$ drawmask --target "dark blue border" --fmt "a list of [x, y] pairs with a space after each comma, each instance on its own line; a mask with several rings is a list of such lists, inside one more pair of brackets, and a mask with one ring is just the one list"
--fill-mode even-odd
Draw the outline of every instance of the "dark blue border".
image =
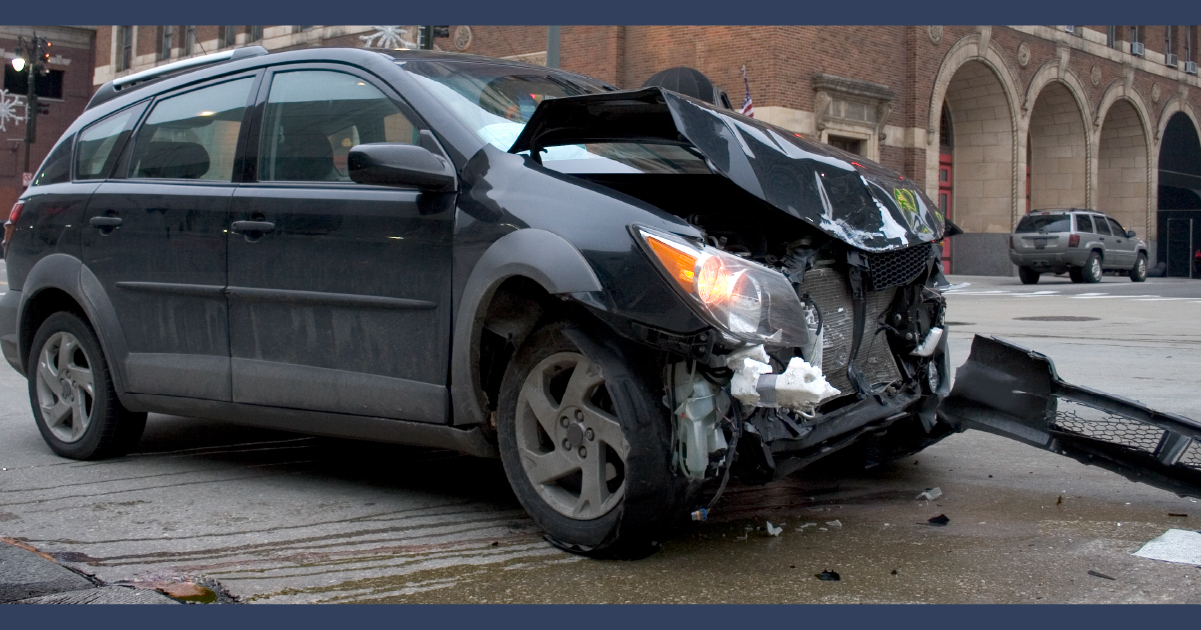
[[140, 24], [210, 24], [233, 22], [244, 24], [277, 24], [284, 20], [322, 24], [365, 24], [386, 23], [429, 24], [913, 24], [1055, 24], [1083, 22], [1109, 24], [1174, 24], [1199, 21], [1196, 0], [1159, 0], [1153, 3], [1127, 0], [856, 0], [840, 2], [817, 0], [761, 0], [752, 4], [725, 0], [606, 0], [602, 1], [528, 0], [507, 3], [499, 0], [454, 0], [450, 2], [400, 2], [396, 0], [356, 0], [352, 2], [331, 2], [327, 0], [252, 1], [238, 0], [210, 0], [205, 2], [171, 3], [160, 0], [124, 0], [115, 3], [90, 0], [57, 0], [48, 12], [46, 3], [9, 1], [4, 4], [2, 21], [7, 24], [43, 24], [69, 16], [72, 24], [105, 24], [117, 22]]

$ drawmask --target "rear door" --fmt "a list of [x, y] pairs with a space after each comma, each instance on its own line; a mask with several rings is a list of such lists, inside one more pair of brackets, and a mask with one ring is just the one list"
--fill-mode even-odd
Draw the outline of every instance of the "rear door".
[[234, 402], [433, 422], [446, 422], [450, 311], [451, 234], [454, 195], [424, 195], [416, 190], [360, 185], [350, 181], [346, 161], [350, 148], [360, 143], [385, 142], [417, 143], [420, 127], [412, 113], [389, 87], [369, 74], [347, 66], [311, 64], [274, 69], [263, 83], [252, 142], [253, 152], [246, 183], [234, 194], [229, 249], [229, 303]]
[[1114, 266], [1119, 268], [1126, 269], [1133, 267], [1135, 261], [1136, 247], [1137, 241], [1125, 235], [1126, 230], [1115, 219], [1109, 218], [1107, 220], [1113, 233], [1114, 245], [1111, 249], [1117, 254], [1113, 259]]
[[97, 277], [115, 308], [129, 352], [123, 363], [129, 392], [230, 401], [229, 337], [225, 298], [226, 276], [226, 233], [230, 200], [235, 188], [234, 177], [245, 112], [257, 79], [254, 73], [223, 79], [158, 97], [151, 106], [112, 178], [104, 182], [90, 199], [84, 226], [83, 260]]

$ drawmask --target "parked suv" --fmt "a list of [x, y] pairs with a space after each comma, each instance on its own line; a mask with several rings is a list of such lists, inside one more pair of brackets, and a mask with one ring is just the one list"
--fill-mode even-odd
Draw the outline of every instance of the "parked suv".
[[47, 444], [61, 456], [85, 460], [118, 455], [135, 447], [149, 412], [196, 416], [292, 431], [444, 448], [500, 459], [517, 497], [554, 543], [581, 554], [645, 554], [670, 525], [713, 504], [731, 473], [750, 483], [765, 483], [835, 453], [867, 465], [914, 453], [954, 430], [935, 416], [950, 379], [939, 254], [945, 224], [935, 205], [911, 181], [877, 165], [768, 124], [657, 87], [628, 92], [577, 74], [505, 61], [445, 53], [316, 48], [271, 54], [256, 46], [172, 65], [107, 83], [58, 142], [11, 213], [5, 244], [10, 290], [0, 298], [0, 348], [13, 367], [28, 377], [34, 419]]
[[1125, 273], [1133, 282], [1143, 282], [1147, 276], [1147, 245], [1131, 230], [1126, 230], [1114, 219], [1096, 211], [1075, 209], [1035, 210], [1022, 217], [1010, 239], [1009, 258], [1019, 269], [1019, 276], [1022, 284], [1035, 284], [1043, 272], [1062, 273], [1067, 272], [1073, 282], [1095, 283], [1100, 281], [1104, 270], [1113, 270]]

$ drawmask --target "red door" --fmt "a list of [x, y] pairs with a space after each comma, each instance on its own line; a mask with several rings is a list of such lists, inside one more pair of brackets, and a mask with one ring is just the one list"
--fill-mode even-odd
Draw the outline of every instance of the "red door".
[[[949, 221], [952, 217], [952, 153], [941, 153], [939, 157], [939, 179], [938, 202], [940, 210]], [[948, 274], [952, 272], [950, 239], [944, 239], [942, 246], [942, 256], [943, 272]]]

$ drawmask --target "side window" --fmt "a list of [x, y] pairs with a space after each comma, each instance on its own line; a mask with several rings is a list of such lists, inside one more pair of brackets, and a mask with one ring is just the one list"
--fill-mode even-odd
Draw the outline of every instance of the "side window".
[[62, 139], [46, 158], [34, 179], [32, 185], [39, 186], [66, 182], [70, 180], [71, 156], [74, 135]]
[[1102, 217], [1095, 217], [1096, 233], [1104, 235], [1111, 235], [1107, 221]]
[[418, 131], [397, 106], [375, 87], [353, 75], [332, 71], [293, 71], [274, 74], [265, 112], [258, 175], [259, 181], [350, 181], [346, 160], [350, 149], [357, 144], [385, 142], [416, 144]]
[[1116, 220], [1112, 219], [1108, 219], [1112, 231], [1115, 236], [1125, 236], [1125, 230]]
[[211, 86], [158, 101], [137, 133], [130, 168], [130, 178], [193, 179], [231, 181], [237, 141], [248, 96], [253, 80], [246, 78]]
[[1093, 232], [1093, 225], [1091, 217], [1088, 215], [1084, 215], [1076, 214], [1077, 226], [1077, 232], [1085, 233], [1089, 233]]
[[76, 148], [76, 178], [81, 180], [105, 178], [112, 167], [112, 161], [116, 159], [118, 149], [124, 132], [133, 118], [140, 114], [145, 105], [138, 105], [113, 114], [91, 125], [81, 132]]

